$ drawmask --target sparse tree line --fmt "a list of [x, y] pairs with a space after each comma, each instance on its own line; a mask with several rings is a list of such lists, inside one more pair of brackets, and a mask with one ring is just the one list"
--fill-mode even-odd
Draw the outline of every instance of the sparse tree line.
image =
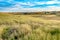
[[33, 15], [37, 14], [44, 15], [44, 14], [51, 15], [51, 14], [60, 15], [60, 11], [49, 11], [43, 12], [45, 11], [41, 12], [0, 12], [1, 13], [7, 13], [8, 15], [8, 13], [17, 15], [21, 14], [22, 16], [22, 14], [27, 15]]

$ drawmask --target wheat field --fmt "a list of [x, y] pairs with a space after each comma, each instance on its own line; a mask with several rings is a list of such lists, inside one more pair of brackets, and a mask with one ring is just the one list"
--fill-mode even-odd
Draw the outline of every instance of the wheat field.
[[0, 40], [60, 40], [60, 17], [56, 15], [17, 15], [5, 13], [4, 15], [4, 13], [0, 13]]

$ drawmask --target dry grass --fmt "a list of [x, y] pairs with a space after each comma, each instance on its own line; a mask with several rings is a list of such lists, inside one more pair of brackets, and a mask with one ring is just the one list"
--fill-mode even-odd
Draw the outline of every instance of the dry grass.
[[[60, 20], [59, 20], [58, 20], [56, 15], [41, 15], [43, 16], [39, 15], [41, 16], [37, 15], [20, 15], [6, 14], [1, 14], [0, 12], [0, 39], [7, 40], [60, 40]], [[58, 17], [59, 19], [60, 19], [60, 17]], [[54, 17], [55, 20], [53, 20]], [[51, 18], [50, 19], [50, 17], [51, 17]], [[49, 19], [49, 20], [48, 21], [48, 19]]]

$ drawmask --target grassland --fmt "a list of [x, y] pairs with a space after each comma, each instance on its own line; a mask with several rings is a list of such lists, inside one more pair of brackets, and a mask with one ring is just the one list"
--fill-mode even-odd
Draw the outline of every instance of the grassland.
[[8, 14], [0, 13], [0, 40], [60, 40], [60, 17], [55, 15], [20, 15]]

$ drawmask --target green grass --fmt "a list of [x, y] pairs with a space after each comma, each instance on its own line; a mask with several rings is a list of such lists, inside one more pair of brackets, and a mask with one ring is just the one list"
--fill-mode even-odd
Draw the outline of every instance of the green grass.
[[[55, 15], [41, 15], [43, 16], [39, 15], [41, 16], [37, 15], [20, 15], [8, 14], [4, 14], [0, 13], [0, 39], [7, 40], [60, 40], [60, 20], [58, 20], [60, 17], [59, 17]], [[58, 18], [58, 19], [57, 20], [57, 18]]]

